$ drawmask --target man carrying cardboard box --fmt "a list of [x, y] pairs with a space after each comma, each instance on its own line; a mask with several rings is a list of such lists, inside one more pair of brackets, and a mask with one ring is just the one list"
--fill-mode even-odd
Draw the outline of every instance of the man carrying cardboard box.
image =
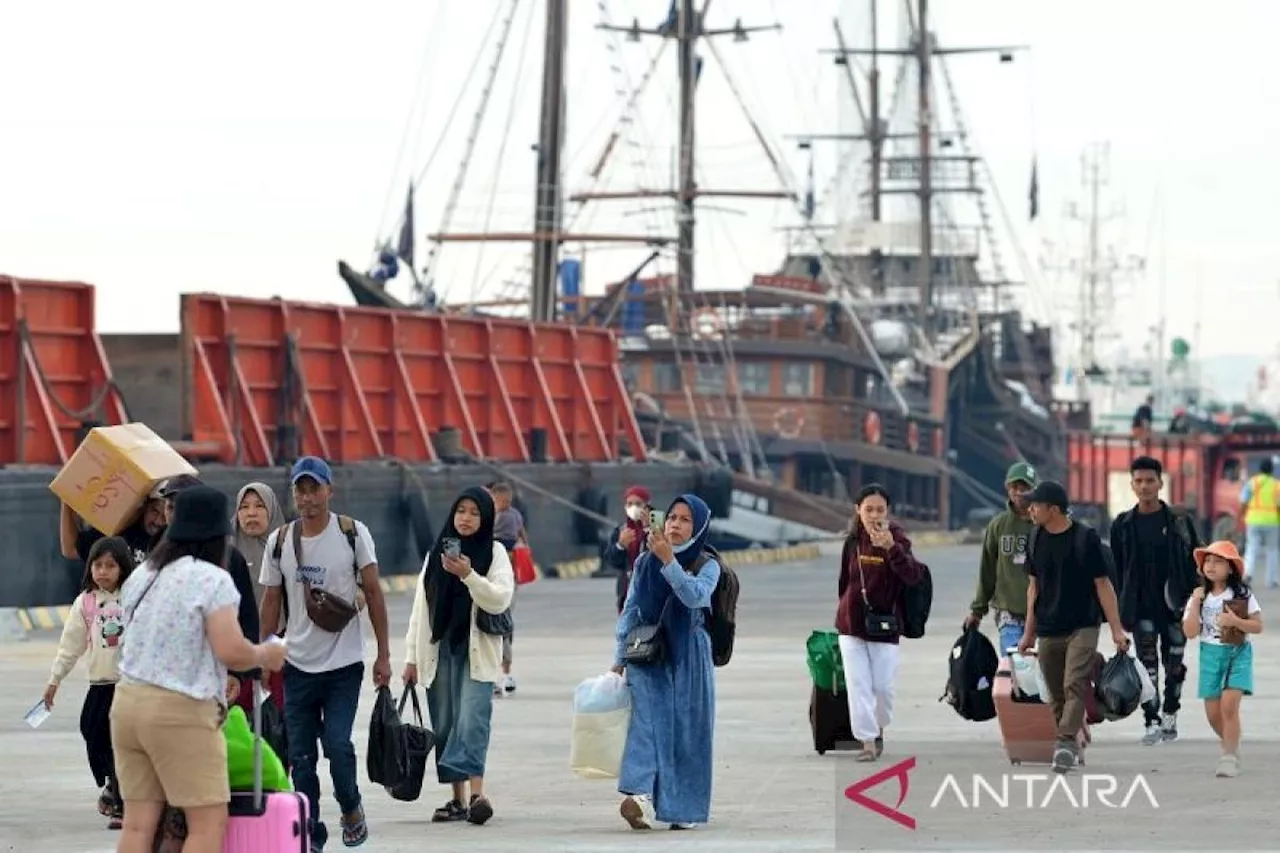
[[[136, 562], [140, 563], [163, 534], [166, 525], [164, 501], [159, 486], [150, 493], [138, 514], [137, 519], [119, 534], [130, 547]], [[60, 503], [60, 551], [66, 559], [85, 561], [94, 543], [104, 537], [104, 533], [86, 524], [82, 529], [75, 512], [65, 503]]]
[[[60, 527], [61, 552], [69, 559], [84, 559], [93, 543], [103, 535], [121, 535], [140, 561], [156, 542], [163, 521], [160, 516], [158, 485], [164, 480], [182, 475], [194, 475], [197, 471], [163, 439], [141, 422], [92, 428], [49, 486], [67, 508], [63, 512]], [[80, 531], [75, 521], [78, 514], [93, 531]]]

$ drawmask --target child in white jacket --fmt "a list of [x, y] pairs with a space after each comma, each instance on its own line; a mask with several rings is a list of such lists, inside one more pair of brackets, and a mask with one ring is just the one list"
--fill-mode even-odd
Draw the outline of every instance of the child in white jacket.
[[89, 764], [97, 785], [102, 788], [98, 803], [98, 811], [108, 818], [110, 829], [120, 829], [123, 821], [123, 805], [115, 775], [110, 729], [110, 711], [119, 674], [118, 666], [124, 622], [119, 596], [124, 582], [134, 567], [131, 550], [121, 537], [106, 537], [95, 542], [88, 554], [81, 593], [74, 601], [63, 631], [57, 654], [43, 698], [47, 707], [52, 708], [59, 685], [82, 657], [87, 656], [90, 683], [80, 714], [80, 730], [86, 744]]

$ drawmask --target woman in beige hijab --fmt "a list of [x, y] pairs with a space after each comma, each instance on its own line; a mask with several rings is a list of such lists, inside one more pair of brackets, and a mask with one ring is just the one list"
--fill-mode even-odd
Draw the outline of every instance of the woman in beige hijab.
[[[264, 591], [259, 579], [268, 536], [287, 521], [275, 492], [263, 482], [252, 482], [239, 489], [236, 500], [236, 512], [231, 521], [233, 545], [243, 554], [253, 581], [255, 598], [260, 609]], [[283, 677], [277, 672], [267, 676], [266, 686], [274, 703], [283, 712]], [[252, 684], [241, 683], [237, 701], [248, 713], [252, 713]], [[283, 635], [284, 615], [273, 633]]]
[[258, 580], [269, 534], [284, 524], [286, 520], [277, 496], [269, 486], [260, 482], [251, 482], [240, 489], [236, 501], [236, 514], [232, 521], [233, 543], [245, 557], [251, 576], [254, 580], [255, 596], [260, 606], [263, 595], [263, 587]]

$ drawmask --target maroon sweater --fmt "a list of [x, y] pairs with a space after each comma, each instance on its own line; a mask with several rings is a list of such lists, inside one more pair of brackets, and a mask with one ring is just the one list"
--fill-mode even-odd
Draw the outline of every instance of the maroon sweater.
[[[903, 592], [905, 587], [918, 583], [923, 575], [921, 567], [912, 554], [910, 540], [903, 529], [894, 522], [890, 522], [890, 531], [895, 544], [887, 550], [873, 546], [866, 531], [859, 525], [856, 534], [846, 539], [842, 552], [838, 591], [839, 596], [835, 624], [839, 634], [865, 639], [865, 607], [862, 596], [862, 578], [865, 577], [867, 595], [872, 609], [878, 612], [893, 612], [901, 623], [904, 617]], [[859, 558], [861, 562], [862, 574], [854, 560]], [[898, 643], [899, 639], [895, 637], [883, 642]]]

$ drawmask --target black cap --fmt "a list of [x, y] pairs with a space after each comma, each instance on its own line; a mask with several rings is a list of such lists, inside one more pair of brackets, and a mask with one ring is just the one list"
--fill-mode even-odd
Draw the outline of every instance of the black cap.
[[203, 485], [201, 480], [194, 476], [190, 475], [180, 475], [164, 481], [158, 488], [157, 491], [160, 497], [167, 498], [173, 497], [181, 491], [194, 487]]
[[230, 501], [223, 493], [214, 488], [199, 485], [180, 490], [175, 497], [173, 517], [165, 535], [171, 541], [177, 543], [198, 543], [227, 537], [231, 534], [230, 519]]
[[1050, 480], [1041, 481], [1024, 499], [1027, 504], [1039, 503], [1058, 507], [1065, 512], [1069, 505], [1068, 495], [1064, 486], [1060, 483]]

